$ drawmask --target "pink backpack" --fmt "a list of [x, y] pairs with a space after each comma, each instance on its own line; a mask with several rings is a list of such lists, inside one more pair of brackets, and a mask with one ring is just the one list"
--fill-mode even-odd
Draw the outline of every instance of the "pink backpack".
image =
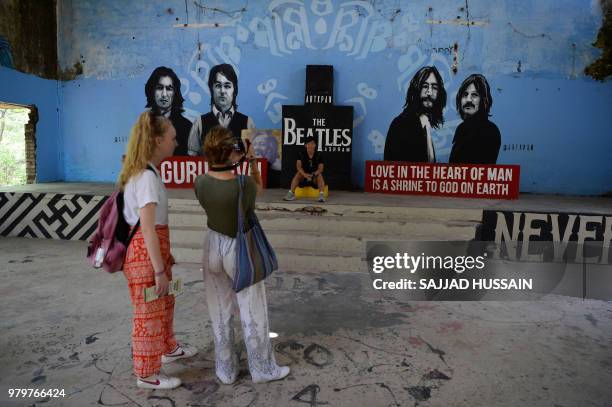
[[[123, 215], [124, 200], [122, 191], [115, 191], [111, 195], [104, 203], [100, 210], [98, 224], [97, 228], [89, 243], [87, 250], [87, 258], [89, 262], [93, 267], [97, 268], [101, 267], [109, 273], [113, 273], [122, 270], [128, 245], [140, 225], [140, 218], [130, 234], [129, 232], [130, 226], [125, 219]], [[153, 171], [151, 167], [146, 168]]]

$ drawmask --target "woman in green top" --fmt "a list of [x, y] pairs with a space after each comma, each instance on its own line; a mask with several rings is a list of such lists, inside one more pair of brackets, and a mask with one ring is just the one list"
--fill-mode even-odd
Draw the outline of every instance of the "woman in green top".
[[[212, 171], [205, 175], [197, 176], [195, 183], [195, 193], [207, 216], [208, 233], [203, 245], [203, 270], [206, 299], [214, 333], [216, 376], [225, 384], [231, 384], [236, 380], [238, 372], [238, 355], [234, 346], [233, 318], [239, 310], [248, 357], [249, 368], [253, 382], [260, 383], [285, 378], [289, 373], [289, 367], [277, 366], [270, 342], [265, 287], [263, 280], [235, 294], [232, 288], [232, 282], [235, 272], [238, 199], [239, 191], [237, 178], [230, 165], [239, 161], [245, 156], [230, 130], [216, 126], [208, 134], [205, 140], [204, 151]], [[251, 167], [252, 177], [247, 177], [243, 193], [243, 210], [254, 209], [257, 191], [261, 188], [261, 181], [251, 144], [246, 155]]]

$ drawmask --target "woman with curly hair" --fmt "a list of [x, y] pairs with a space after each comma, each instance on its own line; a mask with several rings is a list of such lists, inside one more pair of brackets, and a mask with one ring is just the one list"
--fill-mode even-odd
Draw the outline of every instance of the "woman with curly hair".
[[[208, 233], [203, 245], [203, 266], [205, 293], [214, 334], [216, 375], [223, 384], [235, 383], [238, 373], [238, 356], [234, 344], [233, 316], [239, 311], [248, 358], [248, 364], [253, 382], [260, 383], [282, 379], [291, 372], [288, 366], [277, 366], [270, 340], [264, 280], [235, 293], [232, 288], [232, 283], [236, 270], [236, 237], [238, 229], [238, 213], [239, 181], [233, 171], [235, 163], [240, 162], [245, 155], [243, 146], [237, 142], [230, 130], [220, 127], [214, 127], [205, 138], [204, 152], [209, 162], [210, 170], [208, 174], [199, 176], [195, 182], [195, 193], [207, 216]], [[252, 177], [246, 177], [243, 189], [242, 207], [245, 214], [254, 208], [257, 191], [261, 188], [261, 181], [253, 151], [253, 146], [249, 145], [246, 157], [250, 164]]]

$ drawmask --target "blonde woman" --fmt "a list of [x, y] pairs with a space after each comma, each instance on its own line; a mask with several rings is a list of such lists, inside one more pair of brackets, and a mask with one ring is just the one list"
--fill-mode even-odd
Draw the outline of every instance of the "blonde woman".
[[[157, 169], [163, 159], [172, 155], [177, 144], [175, 130], [170, 120], [147, 111], [140, 115], [132, 130], [118, 183], [124, 194], [124, 203], [123, 214], [128, 224], [133, 228], [140, 220], [140, 225], [129, 244], [123, 269], [128, 282], [133, 311], [132, 338], [132, 350], [134, 369], [138, 387], [152, 389], [170, 389], [178, 387], [181, 383], [179, 378], [166, 376], [160, 373], [161, 364], [192, 356], [198, 351], [189, 347], [178, 344], [173, 333], [174, 296], [167, 295], [169, 282], [172, 278], [171, 266], [174, 262], [170, 252], [167, 193]], [[145, 304], [143, 294], [143, 289], [154, 285], [160, 298]]]
[[[214, 334], [216, 375], [223, 384], [230, 384], [236, 381], [238, 370], [238, 358], [234, 344], [233, 316], [239, 311], [248, 358], [248, 364], [253, 382], [259, 383], [282, 379], [289, 374], [290, 368], [277, 366], [272, 349], [269, 334], [267, 307], [264, 280], [237, 293], [232, 290], [232, 283], [236, 266], [236, 249], [237, 219], [239, 188], [237, 177], [233, 172], [232, 164], [241, 160], [244, 155], [230, 130], [215, 126], [205, 138], [204, 152], [210, 164], [210, 173], [197, 177], [195, 183], [195, 193], [207, 216], [208, 233], [203, 246], [203, 266], [205, 293]], [[256, 194], [261, 186], [261, 182], [251, 144], [246, 155], [251, 167], [252, 177], [247, 177], [243, 190], [243, 208], [245, 212], [254, 209]]]

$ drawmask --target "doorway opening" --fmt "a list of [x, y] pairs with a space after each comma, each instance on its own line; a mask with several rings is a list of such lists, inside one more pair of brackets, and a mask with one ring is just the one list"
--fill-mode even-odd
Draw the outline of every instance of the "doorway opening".
[[36, 123], [38, 119], [36, 106], [26, 106], [0, 102], [0, 186], [15, 186], [36, 183]]

